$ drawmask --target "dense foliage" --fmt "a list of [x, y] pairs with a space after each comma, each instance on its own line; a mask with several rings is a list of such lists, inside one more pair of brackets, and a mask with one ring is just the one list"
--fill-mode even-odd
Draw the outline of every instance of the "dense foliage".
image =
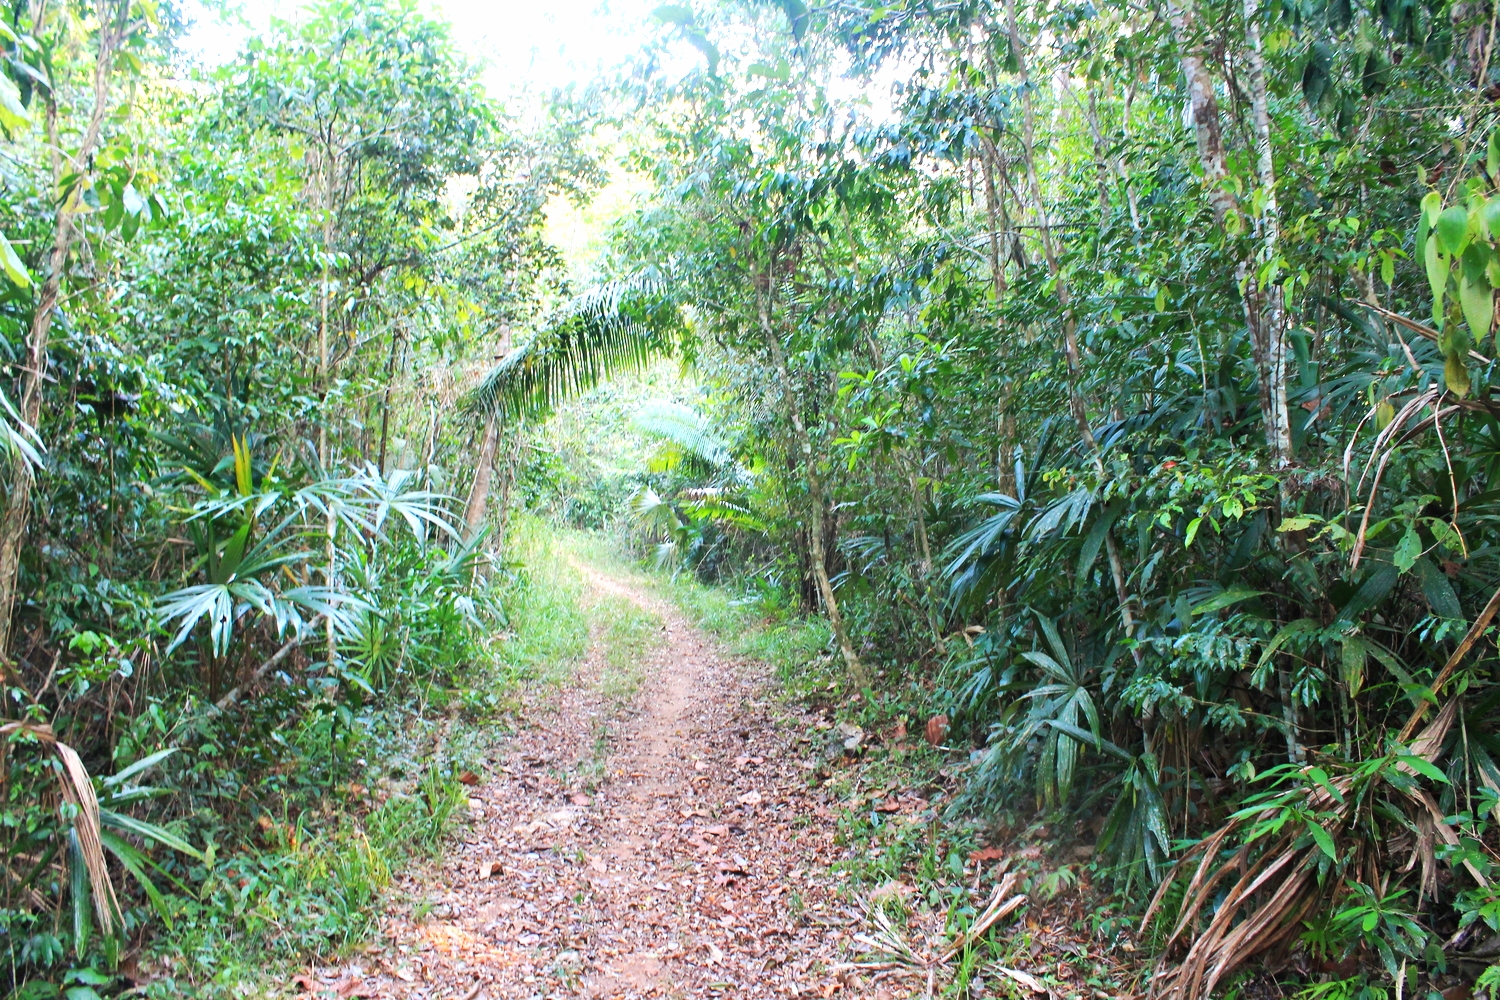
[[[1141, 889], [1158, 890], [1145, 929], [1166, 963], [1154, 989], [1195, 999], [1223, 986], [1253, 958], [1306, 973], [1337, 972], [1345, 994], [1404, 976], [1397, 989], [1435, 988], [1478, 973], [1497, 951], [1500, 899], [1493, 886], [1500, 784], [1493, 618], [1497, 602], [1493, 287], [1500, 283], [1500, 140], [1491, 10], [1463, 3], [913, 3], [731, 4], [661, 7], [661, 50], [645, 55], [622, 92], [634, 127], [626, 161], [658, 194], [614, 231], [608, 286], [538, 339], [530, 380], [497, 368], [477, 403], [533, 410], [632, 351], [672, 350], [692, 361], [703, 405], [663, 431], [683, 456], [639, 477], [637, 530], [711, 576], [726, 564], [759, 563], [763, 594], [789, 590], [826, 615], [854, 687], [915, 691], [976, 748], [965, 807], [1013, 824], [1038, 814], [1091, 846], [1129, 921], [1101, 919], [1102, 934], [1139, 922]], [[702, 53], [697, 72], [668, 76], [674, 44]]]
[[556, 253], [541, 235], [547, 201], [587, 191], [599, 171], [583, 144], [588, 118], [558, 102], [526, 125], [485, 94], [442, 25], [403, 0], [315, 4], [210, 75], [178, 65], [176, 12], [149, 0], [16, 3], [1, 23], [0, 124], [4, 129], [4, 294], [0, 298], [0, 623], [5, 678], [0, 945], [7, 983], [36, 995], [93, 996], [151, 925], [176, 935], [153, 977], [165, 995], [208, 980], [245, 955], [322, 953], [364, 932], [391, 863], [437, 843], [461, 795], [446, 712], [490, 713], [505, 690], [456, 682], [492, 669], [507, 571], [487, 560], [488, 537], [455, 497], [471, 487], [474, 437], [453, 406], [464, 378], [563, 286]]
[[[1500, 604], [1500, 486], [1494, 289], [1500, 286], [1500, 85], [1493, 10], [1459, 0], [1063, 2], [709, 3], [658, 8], [659, 37], [604, 96], [555, 100], [523, 121], [486, 96], [440, 25], [405, 0], [324, 0], [209, 76], [176, 65], [174, 11], [146, 0], [12, 4], [0, 28], [4, 294], [0, 296], [0, 651], [6, 666], [0, 939], [13, 983], [88, 991], [153, 918], [178, 935], [168, 972], [201, 981], [237, 946], [322, 951], [353, 936], [390, 861], [375, 845], [436, 840], [460, 794], [431, 747], [408, 752], [436, 762], [373, 797], [363, 752], [380, 741], [427, 740], [434, 700], [482, 714], [496, 695], [461, 679], [488, 665], [507, 610], [490, 548], [516, 493], [593, 526], [624, 524], [656, 560], [827, 616], [830, 660], [869, 709], [941, 714], [967, 766], [962, 810], [1007, 831], [1041, 818], [1057, 842], [1084, 841], [1107, 891], [1094, 927], [1105, 938], [1138, 931], [1162, 963], [1153, 991], [1198, 1000], [1251, 967], [1324, 979], [1322, 993], [1367, 997], [1473, 981], [1500, 951], [1500, 746], [1493, 621]], [[535, 430], [567, 398], [662, 356], [678, 357], [694, 386], [636, 406], [630, 423], [655, 457], [623, 472], [582, 475]], [[648, 191], [611, 230], [595, 286], [572, 298], [543, 226], [547, 204], [605, 183], [593, 126], [610, 115], [624, 171]]]

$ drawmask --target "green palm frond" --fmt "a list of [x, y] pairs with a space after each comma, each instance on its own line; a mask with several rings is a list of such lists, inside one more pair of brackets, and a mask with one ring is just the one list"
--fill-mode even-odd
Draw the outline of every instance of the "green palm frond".
[[651, 359], [672, 352], [682, 321], [680, 312], [658, 281], [650, 277], [606, 283], [577, 297], [529, 343], [511, 352], [471, 391], [465, 405], [469, 412], [506, 417], [545, 415], [568, 396], [589, 390], [610, 373], [643, 368]]
[[666, 400], [652, 400], [644, 404], [632, 419], [634, 426], [643, 433], [667, 442], [716, 471], [731, 465], [733, 458], [729, 446], [706, 417], [690, 406]]

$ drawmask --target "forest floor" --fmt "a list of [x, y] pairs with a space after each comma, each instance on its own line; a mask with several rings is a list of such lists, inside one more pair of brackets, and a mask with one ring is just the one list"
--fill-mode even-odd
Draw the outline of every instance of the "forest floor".
[[837, 898], [832, 816], [826, 794], [809, 787], [805, 732], [819, 725], [771, 696], [765, 665], [730, 657], [672, 606], [631, 580], [578, 564], [591, 596], [627, 601], [659, 623], [659, 639], [625, 663], [612, 662], [596, 622], [588, 656], [562, 684], [536, 686], [525, 697], [520, 729], [502, 748], [490, 773], [472, 776], [471, 826], [436, 868], [399, 875], [378, 943], [354, 959], [298, 978], [304, 991], [342, 996], [435, 998], [825, 996], [843, 984], [829, 972], [861, 917]]
[[590, 630], [586, 654], [531, 682], [481, 765], [459, 777], [469, 788], [469, 824], [438, 861], [397, 873], [374, 941], [339, 961], [315, 966], [292, 981], [303, 995], [431, 1000], [550, 1000], [556, 998], [851, 997], [872, 1000], [1046, 996], [1053, 1000], [1128, 1000], [1141, 994], [1141, 969], [1113, 926], [1121, 917], [1094, 892], [1088, 850], [1047, 826], [989, 827], [943, 819], [944, 805], [961, 786], [961, 755], [908, 730], [898, 704], [837, 693], [824, 634], [811, 625], [770, 625], [714, 589], [645, 576], [576, 538], [552, 557]]

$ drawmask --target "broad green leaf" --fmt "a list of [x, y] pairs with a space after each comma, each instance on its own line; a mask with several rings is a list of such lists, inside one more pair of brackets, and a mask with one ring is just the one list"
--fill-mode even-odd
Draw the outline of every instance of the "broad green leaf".
[[1404, 573], [1410, 570], [1422, 553], [1422, 546], [1420, 537], [1414, 528], [1409, 527], [1398, 543], [1393, 555], [1393, 561], [1399, 570]]
[[1317, 519], [1309, 516], [1298, 516], [1284, 517], [1275, 530], [1279, 532], [1301, 531], [1305, 530], [1315, 523], [1317, 523]]
[[31, 123], [31, 117], [22, 101], [20, 90], [14, 80], [5, 73], [0, 72], [0, 123], [11, 135], [19, 132]]
[[1451, 784], [1447, 776], [1432, 763], [1420, 756], [1408, 753], [1402, 753], [1397, 756], [1399, 763], [1434, 781], [1444, 784]]
[[0, 265], [12, 282], [23, 288], [31, 286], [31, 278], [24, 264], [16, 253], [13, 247], [3, 234], [0, 234]]
[[1444, 368], [1445, 382], [1449, 390], [1462, 399], [1467, 395], [1471, 387], [1471, 383], [1465, 354], [1461, 352], [1454, 352], [1446, 358]]
[[1465, 250], [1460, 271], [1459, 290], [1459, 299], [1462, 310], [1475, 342], [1481, 342], [1491, 331], [1493, 320], [1493, 296], [1486, 271], [1490, 255], [1489, 249], [1482, 244], [1474, 243]]
[[1469, 213], [1464, 207], [1455, 205], [1442, 212], [1438, 217], [1434, 225], [1434, 230], [1443, 251], [1448, 254], [1458, 254], [1463, 248], [1467, 236], [1469, 223]]
[[653, 10], [652, 17], [662, 22], [676, 25], [680, 27], [693, 23], [693, 11], [685, 5], [662, 5]]
[[1307, 829], [1318, 846], [1330, 859], [1337, 860], [1337, 849], [1331, 836], [1324, 827], [1309, 818], [1306, 822]]
[[1350, 697], [1356, 697], [1362, 689], [1365, 679], [1368, 651], [1364, 640], [1357, 636], [1346, 636], [1343, 641], [1341, 655], [1342, 678]]
[[1500, 238], [1500, 196], [1489, 198], [1481, 210], [1481, 217], [1485, 227], [1493, 238]]
[[1437, 238], [1433, 237], [1427, 240], [1424, 247], [1424, 263], [1433, 302], [1432, 313], [1435, 322], [1441, 325], [1444, 299], [1451, 266], [1451, 259], [1440, 251]]
[[1263, 595], [1266, 591], [1254, 590], [1237, 585], [1191, 607], [1191, 615], [1195, 616], [1212, 612], [1231, 606], [1239, 602]]

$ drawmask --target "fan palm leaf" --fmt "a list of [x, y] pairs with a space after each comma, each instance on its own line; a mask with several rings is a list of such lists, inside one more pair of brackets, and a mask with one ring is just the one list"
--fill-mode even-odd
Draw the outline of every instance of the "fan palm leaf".
[[636, 278], [604, 284], [575, 298], [532, 341], [508, 354], [470, 393], [465, 406], [472, 413], [506, 418], [544, 415], [569, 396], [589, 390], [610, 373], [641, 368], [654, 358], [670, 353], [675, 348], [675, 335], [683, 323], [679, 309], [654, 278]]

